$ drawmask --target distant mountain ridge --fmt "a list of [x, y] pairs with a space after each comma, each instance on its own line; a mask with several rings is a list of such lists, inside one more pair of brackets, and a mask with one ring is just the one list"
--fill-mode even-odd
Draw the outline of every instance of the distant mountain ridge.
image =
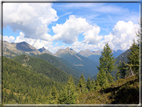
[[96, 51], [92, 51], [88, 49], [84, 50], [82, 50], [78, 53], [81, 55], [87, 57], [91, 55], [101, 55], [102, 50], [101, 52], [101, 50]]
[[92, 60], [86, 57], [80, 55], [72, 49], [71, 50], [68, 46], [66, 49], [62, 49], [58, 50], [55, 54], [57, 57], [62, 58], [68, 61], [74, 66], [78, 68], [84, 70], [82, 71], [86, 71], [81, 73], [88, 75], [86, 76], [90, 76], [96, 74], [98, 71], [97, 67], [95, 67], [99, 65], [99, 63]]
[[119, 49], [116, 51], [111, 52], [113, 53], [114, 58], [118, 57], [119, 55], [123, 53], [123, 51]]
[[[72, 55], [78, 54], [91, 59], [98, 62], [98, 60], [97, 56], [98, 57], [100, 56], [102, 51], [100, 51], [102, 50], [92, 51], [88, 49], [84, 50], [82, 50], [79, 52], [78, 53], [73, 50], [73, 49], [68, 47], [65, 49], [60, 49], [54, 54], [53, 54], [48, 50], [45, 49], [45, 47], [43, 47], [39, 49], [37, 49], [29, 44], [25, 42], [15, 43], [10, 43], [6, 41], [3, 41], [3, 55], [7, 57], [12, 57], [22, 54], [33, 55], [37, 55], [45, 53], [59, 57], [61, 56], [59, 55], [70, 53]], [[124, 52], [121, 50], [116, 50], [118, 51], [113, 51], [113, 55], [115, 58], [121, 54], [122, 53]], [[96, 58], [97, 58], [97, 59], [93, 59]]]
[[36, 55], [44, 53], [53, 54], [47, 50], [43, 49], [42, 48], [42, 52], [40, 52], [41, 50], [40, 51], [34, 47], [29, 44], [25, 42], [15, 43], [10, 43], [6, 41], [3, 41], [3, 56], [9, 57], [9, 58], [19, 55], [23, 54], [32, 55]]

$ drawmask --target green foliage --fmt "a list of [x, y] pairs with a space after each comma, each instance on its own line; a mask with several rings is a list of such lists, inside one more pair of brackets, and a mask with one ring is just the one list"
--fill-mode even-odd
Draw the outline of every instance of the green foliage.
[[92, 90], [90, 91], [94, 91], [96, 88], [96, 84], [94, 79], [93, 78], [91, 82], [92, 86]]
[[83, 73], [80, 77], [78, 84], [77, 89], [79, 93], [85, 93], [87, 91], [86, 89], [86, 85], [85, 76], [84, 78]]
[[109, 46], [108, 43], [104, 46], [103, 52], [102, 50], [102, 54], [100, 58], [100, 65], [98, 67], [99, 72], [97, 76], [97, 80], [98, 80], [100, 86], [107, 86], [107, 84], [113, 82], [113, 78], [110, 73], [114, 70], [115, 66], [114, 65], [115, 62], [114, 57], [111, 56], [113, 56], [112, 51]]
[[65, 86], [63, 90], [61, 90], [61, 93], [59, 97], [59, 102], [62, 104], [75, 104], [78, 94], [77, 95], [76, 90], [74, 82], [72, 76], [70, 76], [68, 80], [68, 82], [66, 86]]
[[119, 65], [118, 67], [117, 67], [119, 71], [118, 71], [117, 75], [120, 75], [120, 78], [125, 78], [126, 74], [127, 67], [124, 61], [122, 63], [120, 60]]
[[93, 89], [93, 85], [90, 79], [90, 77], [88, 77], [87, 82], [87, 86], [86, 84], [88, 91], [94, 90]]
[[[52, 86], [55, 85], [58, 90], [64, 85], [60, 84], [62, 83], [56, 82], [38, 73], [32, 71], [27, 68], [22, 66], [21, 64], [17, 62], [12, 60], [5, 57], [3, 57], [3, 90], [3, 98], [4, 104], [7, 103], [29, 103], [31, 104], [40, 102], [42, 100], [39, 100], [41, 94], [41, 96], [43, 96], [48, 94]], [[8, 89], [10, 92], [11, 93], [6, 92]], [[44, 100], [47, 100], [47, 98], [46, 96]], [[13, 94], [14, 93], [16, 94]]]
[[102, 87], [97, 89], [98, 90], [95, 90], [86, 94], [84, 94], [80, 95], [78, 99], [77, 99], [79, 103], [77, 104], [138, 104], [139, 102], [139, 80], [137, 76], [133, 76], [131, 77], [130, 77], [126, 79], [120, 79], [115, 82], [111, 83], [110, 84], [107, 88]]
[[[14, 60], [19, 62], [24, 65], [28, 68], [33, 71], [35, 71], [42, 74], [43, 75], [44, 75], [49, 78], [55, 81], [65, 83], [67, 82], [69, 76], [70, 75], [56, 67], [44, 60], [39, 58], [31, 57], [27, 55], [19, 55], [21, 56], [17, 56], [11, 59], [15, 59]], [[74, 78], [77, 83], [78, 79], [74, 77]]]
[[132, 64], [132, 70], [134, 73], [138, 73], [139, 71], [139, 47], [135, 42], [134, 40], [133, 43], [131, 47], [130, 48], [131, 52], [130, 53], [127, 57], [128, 59], [128, 63], [129, 65]]
[[79, 72], [67, 66], [61, 61], [56, 58], [56, 57], [49, 54], [43, 53], [45, 54], [37, 55], [33, 55], [32, 57], [40, 58], [46, 61], [60, 69], [64, 71], [69, 74], [73, 75], [75, 77], [79, 78]]
[[59, 95], [57, 90], [55, 86], [54, 85], [51, 89], [51, 91], [49, 97], [49, 103], [52, 104], [57, 104], [58, 103], [58, 99]]

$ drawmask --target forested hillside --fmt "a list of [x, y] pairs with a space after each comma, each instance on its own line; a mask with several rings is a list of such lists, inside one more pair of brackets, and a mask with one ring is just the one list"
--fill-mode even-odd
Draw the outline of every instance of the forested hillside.
[[[31, 57], [27, 55], [21, 55], [19, 56], [13, 57], [12, 59], [19, 62], [20, 63], [24, 66], [25, 66], [30, 69], [37, 72], [42, 74], [43, 75], [44, 75], [49, 78], [55, 81], [65, 83], [63, 82], [67, 82], [69, 76], [70, 75], [60, 69], [56, 67], [44, 60], [39, 58]], [[74, 77], [74, 79], [77, 83], [77, 78]]]
[[40, 58], [46, 61], [60, 69], [64, 71], [69, 74], [70, 74], [75, 77], [79, 78], [81, 74], [77, 71], [67, 66], [61, 61], [56, 58], [56, 57], [46, 53], [45, 54], [37, 55], [33, 55], [32, 57]]
[[17, 104], [24, 103], [30, 104], [35, 103], [47, 103], [49, 102], [49, 98], [50, 92], [53, 86], [54, 86], [58, 89], [59, 89], [64, 85], [60, 84], [62, 83], [56, 82], [44, 76], [43, 75], [36, 72], [32, 71], [27, 68], [23, 66], [19, 63], [10, 59], [3, 57], [3, 81], [2, 79], [3, 87], [3, 101], [5, 104], [9, 103], [7, 104], [14, 103], [12, 104], [19, 103]]
[[80, 76], [83, 72], [85, 78], [88, 78], [89, 74], [89, 73], [85, 71], [85, 70], [72, 65], [70, 62], [63, 58], [61, 58], [57, 57], [57, 59], [64, 63], [65, 65], [73, 69], [79, 73]]

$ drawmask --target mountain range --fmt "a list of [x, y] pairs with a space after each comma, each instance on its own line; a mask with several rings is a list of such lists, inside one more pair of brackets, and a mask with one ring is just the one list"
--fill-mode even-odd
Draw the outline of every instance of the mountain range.
[[[83, 73], [85, 78], [87, 79], [89, 75], [91, 77], [97, 74], [98, 72], [97, 66], [99, 65], [99, 58], [101, 55], [101, 50], [96, 51], [92, 51], [88, 49], [86, 50], [82, 50], [79, 52], [78, 53], [76, 52], [72, 49], [68, 47], [64, 49], [60, 49], [54, 54], [47, 50], [43, 47], [39, 49], [37, 49], [29, 44], [25, 42], [15, 43], [8, 43], [7, 41], [3, 41], [3, 56], [5, 56], [9, 58], [16, 57], [16, 56], [24, 54], [30, 56], [45, 60], [47, 62], [60, 69], [68, 74], [70, 74], [77, 78], [79, 78], [82, 73]], [[123, 52], [122, 50], [116, 50], [118, 51], [113, 51], [113, 55], [115, 58]]]

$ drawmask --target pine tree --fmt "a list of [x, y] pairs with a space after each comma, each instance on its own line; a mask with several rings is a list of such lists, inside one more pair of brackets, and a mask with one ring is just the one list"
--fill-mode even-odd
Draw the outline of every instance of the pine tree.
[[110, 73], [114, 70], [115, 66], [114, 67], [115, 60], [113, 56], [112, 51], [109, 46], [108, 43], [104, 46], [99, 62], [100, 60], [100, 65], [98, 67], [99, 72], [97, 76], [97, 80], [98, 80], [100, 86], [107, 86], [108, 83], [112, 82], [114, 78], [112, 77]]
[[101, 88], [100, 87], [100, 85], [97, 79], [95, 81], [95, 89]]
[[72, 76], [70, 76], [68, 80], [68, 82], [63, 91], [61, 89], [61, 93], [59, 97], [59, 102], [62, 104], [75, 104], [76, 98], [77, 100], [77, 95], [75, 86]]
[[54, 87], [54, 84], [51, 90], [51, 94], [53, 98], [54, 99], [55, 99], [59, 96], [58, 95], [55, 85]]
[[94, 91], [95, 87], [96, 89], [96, 84], [94, 79], [93, 78], [91, 82], [92, 86], [92, 90], [90, 91]]
[[134, 40], [133, 43], [131, 47], [130, 48], [131, 51], [129, 55], [127, 56], [128, 60], [128, 64], [129, 68], [133, 75], [133, 73], [138, 73], [139, 71], [139, 48], [138, 44], [134, 43], [136, 42]]
[[77, 96], [75, 85], [73, 80], [72, 76], [70, 76], [67, 84], [67, 98], [66, 103], [71, 104], [75, 104], [75, 103]]
[[87, 80], [87, 85], [86, 85], [88, 89], [88, 91], [91, 91], [93, 87], [92, 88], [92, 84], [89, 76]]
[[65, 104], [65, 102], [67, 98], [67, 86], [64, 87], [64, 88], [60, 90], [59, 99], [58, 97], [58, 102], [61, 104]]
[[86, 89], [85, 90], [86, 86], [85, 77], [84, 78], [83, 73], [80, 77], [78, 84], [77, 89], [79, 92], [80, 93], [85, 93]]
[[[120, 60], [118, 67], [117, 66], [118, 71], [117, 72], [117, 76], [121, 76], [120, 77], [121, 78], [125, 78], [127, 69], [128, 69], [127, 66], [124, 61], [122, 63]], [[117, 77], [117, 78], [118, 78], [118, 77]]]
[[58, 100], [58, 93], [55, 86], [53, 84], [53, 88], [52, 86], [51, 91], [49, 97], [49, 101], [50, 99], [49, 103], [52, 104], [57, 104]]

